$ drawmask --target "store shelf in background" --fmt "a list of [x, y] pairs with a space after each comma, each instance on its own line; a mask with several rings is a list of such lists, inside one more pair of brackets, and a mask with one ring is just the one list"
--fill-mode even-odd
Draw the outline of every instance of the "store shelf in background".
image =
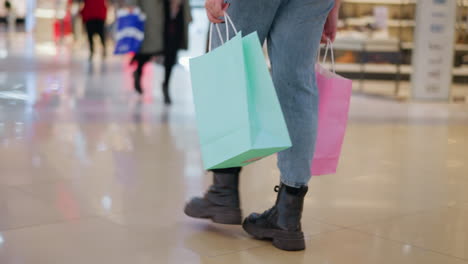
[[[360, 73], [362, 69], [365, 73], [380, 74], [396, 74], [398, 71], [398, 66], [391, 64], [374, 64], [370, 63], [362, 65], [355, 63], [351, 63], [347, 64], [337, 63], [335, 66], [337, 72], [346, 73]], [[468, 76], [468, 66], [465, 67], [453, 68], [453, 76]], [[410, 75], [412, 72], [412, 65], [401, 65], [401, 74]], [[326, 62], [325, 66], [331, 70], [331, 64]]]
[[[369, 63], [363, 65], [355, 63], [343, 64], [339, 63], [335, 65], [337, 72], [348, 73], [360, 73], [362, 69], [366, 73], [389, 74], [397, 74], [397, 66], [390, 64], [373, 64]], [[412, 70], [411, 66], [407, 65], [401, 65], [401, 74], [411, 74]], [[325, 66], [331, 70], [331, 64], [326, 62]]]
[[468, 52], [468, 44], [456, 44], [455, 46], [455, 50], [458, 51], [464, 51]]
[[[370, 39], [353, 39], [337, 38], [337, 39], [334, 45], [335, 50], [363, 51], [364, 46], [366, 51], [373, 52], [371, 51], [380, 52], [399, 52], [398, 41], [395, 39], [384, 39], [380, 40]], [[468, 52], [468, 44], [455, 44], [455, 51], [461, 51]], [[414, 47], [414, 43], [410, 42], [402, 42], [402, 49], [407, 50], [412, 50]]]
[[[457, 51], [464, 52], [468, 52], [468, 44], [456, 44], [455, 46], [455, 50]], [[414, 48], [414, 44], [411, 42], [403, 42], [402, 44], [402, 48], [405, 49], [410, 50]]]
[[364, 4], [387, 5], [391, 5], [410, 4], [416, 4], [416, 0], [345, 0], [342, 2], [347, 3]]
[[[353, 81], [353, 91], [355, 92], [354, 96], [362, 96], [362, 95], [390, 97], [405, 100], [411, 98], [411, 82], [407, 81], [402, 81], [400, 84], [399, 94], [395, 94], [395, 82], [392, 80], [382, 81], [384, 80], [366, 80], [362, 82], [358, 81]], [[468, 84], [453, 84], [451, 92], [451, 101], [459, 103], [468, 103]]]
[[456, 23], [456, 27], [458, 27], [466, 30], [467, 28], [468, 30], [468, 22], [466, 21], [459, 21], [457, 22]]
[[468, 66], [465, 66], [463, 67], [454, 68], [453, 70], [453, 75], [456, 76], [468, 76]]
[[412, 42], [402, 42], [402, 49], [411, 50], [414, 48], [414, 43]]
[[337, 50], [364, 51], [363, 50], [370, 52], [399, 52], [399, 47], [397, 39], [375, 39], [341, 38], [337, 38], [334, 44], [334, 48]]
[[[365, 26], [369, 24], [374, 24], [375, 22], [375, 18], [373, 17], [364, 17], [360, 18], [348, 18], [340, 20], [338, 26], [341, 27], [345, 25], [346, 24], [350, 26]], [[391, 27], [414, 27], [416, 24], [414, 20], [405, 19], [399, 20], [393, 19], [389, 19], [388, 22], [388, 26]]]

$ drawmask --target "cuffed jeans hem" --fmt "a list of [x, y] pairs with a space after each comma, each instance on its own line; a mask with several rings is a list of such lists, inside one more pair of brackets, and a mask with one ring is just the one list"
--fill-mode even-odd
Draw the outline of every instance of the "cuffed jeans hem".
[[296, 188], [300, 188], [304, 186], [307, 186], [307, 183], [301, 183], [290, 181], [286, 179], [283, 177], [281, 177], [281, 183], [288, 186]]

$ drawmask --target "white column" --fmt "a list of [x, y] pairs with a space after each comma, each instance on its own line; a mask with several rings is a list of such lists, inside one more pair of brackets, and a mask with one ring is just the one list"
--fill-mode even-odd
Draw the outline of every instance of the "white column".
[[414, 99], [421, 100], [449, 100], [452, 83], [452, 77], [455, 35], [455, 28], [457, 0], [418, 0], [417, 4], [416, 19], [416, 28], [414, 37], [412, 87], [412, 95]]
[[36, 0], [26, 0], [26, 13], [25, 17], [26, 21], [25, 20], [26, 26], [26, 31], [29, 32], [33, 31], [36, 21], [35, 16], [36, 4]]

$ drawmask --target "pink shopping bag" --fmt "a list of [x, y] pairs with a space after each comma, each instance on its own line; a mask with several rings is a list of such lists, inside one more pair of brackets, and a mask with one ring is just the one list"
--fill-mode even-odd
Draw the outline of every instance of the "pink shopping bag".
[[324, 66], [317, 63], [316, 68], [316, 76], [319, 93], [319, 102], [318, 131], [315, 152], [311, 165], [311, 171], [312, 175], [323, 175], [336, 173], [346, 130], [351, 96], [352, 92], [352, 81], [336, 74], [335, 71], [333, 49], [331, 41], [329, 41], [326, 50], [324, 58], [324, 63], [329, 49], [331, 49], [332, 65], [333, 71], [327, 70]]

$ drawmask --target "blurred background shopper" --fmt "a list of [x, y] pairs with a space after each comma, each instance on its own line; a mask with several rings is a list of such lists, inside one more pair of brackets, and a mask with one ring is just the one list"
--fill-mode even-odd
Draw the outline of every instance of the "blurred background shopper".
[[93, 39], [95, 35], [99, 35], [102, 45], [102, 56], [105, 57], [106, 55], [106, 50], [105, 23], [107, 16], [107, 0], [84, 0], [84, 5], [81, 11], [81, 15], [86, 27], [89, 45], [90, 53], [89, 59], [91, 60], [94, 54], [95, 48]]
[[162, 86], [162, 90], [164, 98], [164, 103], [169, 106], [172, 102], [169, 92], [169, 87], [172, 70], [177, 62], [177, 56], [178, 50], [188, 48], [188, 26], [192, 19], [188, 0], [133, 0], [133, 4], [141, 8], [147, 17], [145, 27], [145, 37], [141, 49], [135, 56], [132, 61], [137, 64], [137, 68], [134, 73], [134, 83], [135, 89], [139, 94], [143, 94], [141, 82], [144, 65], [156, 56], [164, 56], [165, 77]]
[[16, 28], [16, 15], [15, 8], [9, 0], [6, 0], [4, 3], [4, 7], [6, 12], [6, 16], [8, 27], [8, 31], [11, 32], [15, 32]]

